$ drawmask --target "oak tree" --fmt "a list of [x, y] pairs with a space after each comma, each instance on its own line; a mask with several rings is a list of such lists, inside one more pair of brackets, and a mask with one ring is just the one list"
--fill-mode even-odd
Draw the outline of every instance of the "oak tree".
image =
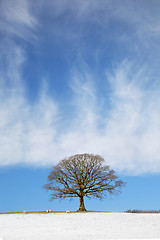
[[123, 181], [119, 180], [114, 170], [110, 169], [110, 166], [106, 165], [104, 158], [98, 155], [90, 154], [84, 153], [86, 154], [78, 154], [62, 160], [56, 165], [52, 168], [49, 174], [48, 179], [48, 183], [42, 187], [47, 190], [51, 190], [50, 200], [59, 199], [78, 197], [80, 201], [80, 206], [78, 211], [86, 211], [84, 204], [84, 198], [85, 196], [89, 198], [94, 197], [94, 198], [103, 199], [108, 192], [111, 195], [115, 193], [120, 192], [120, 190], [125, 184]]

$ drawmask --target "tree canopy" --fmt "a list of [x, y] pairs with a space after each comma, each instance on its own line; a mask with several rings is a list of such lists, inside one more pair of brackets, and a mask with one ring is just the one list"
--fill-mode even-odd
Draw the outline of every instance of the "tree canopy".
[[86, 211], [84, 204], [84, 198], [85, 196], [89, 198], [94, 197], [94, 198], [103, 199], [108, 192], [111, 195], [120, 192], [121, 188], [126, 184], [123, 181], [119, 180], [114, 170], [110, 169], [110, 166], [106, 165], [104, 159], [99, 155], [90, 154], [84, 153], [86, 154], [78, 154], [64, 159], [60, 161], [57, 165], [53, 166], [49, 174], [48, 179], [48, 183], [42, 187], [47, 190], [51, 190], [50, 200], [59, 199], [63, 199], [67, 197], [71, 198], [75, 197], [79, 197], [80, 203], [79, 211]]

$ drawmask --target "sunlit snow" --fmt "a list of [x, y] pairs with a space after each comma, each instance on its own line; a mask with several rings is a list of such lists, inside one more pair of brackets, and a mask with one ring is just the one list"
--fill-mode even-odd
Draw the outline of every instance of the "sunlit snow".
[[50, 213], [48, 214], [8, 214], [0, 215], [0, 240], [44, 240], [60, 240], [64, 239], [71, 240], [77, 240], [81, 239], [85, 240], [92, 239], [100, 240], [105, 239], [148, 239], [160, 238], [160, 214], [146, 214], [112, 213]]

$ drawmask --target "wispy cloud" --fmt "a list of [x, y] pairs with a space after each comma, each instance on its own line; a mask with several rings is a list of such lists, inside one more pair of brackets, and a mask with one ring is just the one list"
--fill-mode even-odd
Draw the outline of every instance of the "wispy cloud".
[[[152, 87], [152, 83], [149, 89], [145, 87], [146, 81], [146, 68], [138, 68], [135, 73], [135, 66], [125, 60], [121, 65], [112, 72], [112, 74], [107, 74], [107, 79], [111, 85], [112, 91], [110, 98], [111, 107], [107, 110], [107, 106], [103, 105], [103, 113], [106, 112], [106, 116], [104, 119], [104, 114], [100, 115], [100, 111], [97, 110], [98, 101], [98, 97], [96, 94], [93, 99], [88, 93], [91, 91], [95, 93], [95, 88], [93, 91], [89, 83], [87, 91], [84, 91], [84, 86], [85, 84], [78, 87], [78, 91], [81, 91], [82, 96], [86, 93], [86, 102], [82, 102], [81, 108], [85, 110], [81, 116], [76, 118], [78, 119], [77, 128], [70, 131], [69, 135], [64, 137], [66, 140], [71, 138], [77, 152], [97, 152], [105, 157], [111, 165], [120, 170], [128, 172], [131, 174], [139, 174], [145, 172], [159, 172], [160, 167], [159, 162], [159, 156], [160, 152], [158, 143], [160, 139], [160, 128], [159, 124], [160, 118], [159, 110], [160, 97]], [[103, 129], [99, 129], [98, 126], [103, 122]], [[88, 116], [90, 116], [90, 121], [88, 121]], [[99, 108], [102, 106], [99, 103]]]
[[[25, 164], [44, 166], [58, 161], [62, 158], [76, 153], [88, 152], [101, 154], [112, 166], [121, 171], [125, 171], [131, 174], [139, 174], [147, 172], [160, 172], [160, 163], [159, 159], [160, 153], [159, 147], [160, 137], [160, 115], [159, 110], [160, 98], [156, 91], [145, 90], [142, 79], [145, 77], [145, 67], [143, 72], [141, 68], [135, 73], [135, 66], [127, 61], [125, 61], [110, 73], [107, 73], [106, 81], [109, 81], [112, 90], [109, 99], [111, 106], [110, 108], [101, 104], [96, 91], [94, 79], [88, 70], [83, 72], [74, 71], [72, 75], [71, 87], [73, 92], [74, 109], [73, 114], [70, 118], [70, 125], [64, 129], [59, 131], [65, 119], [61, 117], [61, 110], [60, 105], [47, 94], [46, 87], [43, 86], [39, 99], [34, 105], [26, 101], [24, 92], [19, 89], [24, 89], [22, 83], [15, 87], [15, 92], [12, 92], [12, 88], [8, 90], [6, 87], [1, 88], [1, 96], [0, 107], [1, 111], [0, 120], [0, 130], [1, 134], [0, 145], [1, 152], [0, 165]], [[23, 58], [22, 53], [16, 52], [16, 59], [14, 67], [15, 77], [20, 79], [19, 64]], [[106, 117], [102, 116], [100, 108], [103, 108], [103, 112], [106, 112]], [[102, 122], [103, 128], [99, 128]], [[10, 94], [6, 95], [7, 90]]]
[[36, 36], [33, 31], [37, 25], [37, 21], [36, 17], [34, 17], [31, 6], [28, 1], [24, 0], [18, 0], [8, 1], [2, 0], [0, 4], [0, 13], [1, 11], [0, 18], [0, 29], [4, 36], [13, 37], [17, 37], [21, 39], [29, 41], [30, 40]]
[[[66, 1], [37, 1], [38, 5], [36, 16], [33, 12], [34, 5], [25, 0], [14, 0], [12, 1], [0, 1], [0, 27], [2, 40], [0, 46], [0, 125], [0, 166], [19, 164], [27, 164], [37, 166], [46, 166], [57, 162], [61, 159], [72, 154], [87, 152], [101, 154], [112, 166], [120, 171], [124, 171], [130, 174], [139, 174], [147, 172], [160, 172], [160, 149], [159, 145], [160, 139], [160, 117], [159, 108], [160, 102], [159, 91], [160, 87], [157, 68], [158, 50], [155, 39], [159, 39], [159, 15], [153, 3], [152, 15], [147, 11], [150, 1], [143, 1], [142, 5], [137, 1], [126, 1], [125, 5], [120, 1], [95, 1], [87, 0], [83, 2], [79, 0], [74, 1], [71, 5]], [[53, 39], [54, 48], [57, 47], [54, 34], [61, 40], [72, 40], [76, 44], [81, 34], [84, 39], [78, 48], [76, 62], [78, 67], [71, 71], [70, 80], [66, 79], [71, 92], [68, 106], [66, 102], [63, 102], [63, 108], [60, 102], [49, 94], [46, 86], [50, 84], [48, 78], [40, 79], [43, 83], [36, 100], [32, 102], [27, 96], [26, 87], [27, 83], [23, 73], [23, 66], [28, 60], [23, 40], [32, 41], [36, 37], [41, 39], [47, 35], [46, 39]], [[102, 75], [98, 76], [97, 72], [91, 70], [93, 66], [88, 66], [82, 60], [89, 46], [86, 36], [90, 39], [94, 36], [97, 41], [97, 36], [93, 34], [92, 24], [96, 27], [98, 26], [99, 41], [100, 45], [93, 45], [91, 52], [98, 52], [99, 57], [96, 61], [100, 65], [104, 58], [102, 51], [106, 52], [105, 46], [107, 41], [114, 51], [116, 45], [120, 49], [122, 45], [128, 56], [123, 55], [119, 58], [128, 60], [118, 60], [114, 58], [110, 61], [108, 69], [101, 67]], [[111, 26], [115, 29], [118, 22], [119, 29], [114, 36], [110, 32]], [[43, 37], [36, 29], [39, 25], [46, 31]], [[96, 79], [102, 76], [106, 76], [104, 80]], [[97, 85], [103, 83], [100, 89]], [[45, 12], [45, 17], [40, 19]], [[109, 60], [111, 55], [106, 55]], [[158, 4], [158, 0], [153, 2]], [[103, 39], [100, 42], [101, 35]], [[53, 28], [49, 27], [53, 24]], [[88, 32], [92, 32], [90, 36]], [[109, 43], [113, 41], [113, 45]]]
[[5, 74], [0, 76], [0, 86], [1, 84], [0, 93], [0, 133], [1, 137], [0, 144], [0, 159], [1, 165], [4, 165], [29, 162], [32, 163], [39, 161], [43, 164], [42, 162], [45, 152], [48, 148], [48, 138], [51, 142], [53, 137], [54, 137], [57, 129], [54, 126], [55, 117], [57, 113], [57, 109], [56, 105], [52, 99], [46, 95], [45, 91], [46, 91], [44, 86], [39, 97], [39, 101], [31, 105], [27, 100], [26, 96], [25, 87], [21, 74], [21, 68], [25, 58], [24, 53], [21, 49], [14, 48], [10, 54], [10, 60], [7, 65]]
[[[116, 58], [123, 59], [127, 56], [133, 61], [139, 61], [139, 65], [147, 61], [158, 74], [159, 70], [158, 64], [160, 55], [158, 48], [159, 48], [160, 32], [159, 26], [160, 18], [158, 9], [160, 4], [158, 0], [151, 1], [126, 0], [124, 5], [124, 0], [117, 0], [113, 1], [109, 0], [96, 1], [88, 0], [84, 1], [76, 0], [70, 4], [68, 4], [68, 0], [61, 1], [47, 1], [47, 3], [42, 0], [39, 3], [39, 16], [41, 16], [38, 20], [40, 21], [41, 29], [45, 29], [44, 42], [49, 39], [52, 41], [63, 42], [74, 54], [78, 54], [84, 58], [86, 57], [86, 53], [94, 59], [99, 58], [104, 54], [107, 58], [112, 56], [112, 61], [116, 61]], [[46, 25], [47, 19], [50, 23], [50, 25]]]
[[101, 0], [100, 2], [97, 0], [91, 1], [93, 0], [87, 0], [82, 2], [81, 0], [75, 0], [72, 4], [68, 4], [68, 0], [61, 0], [59, 1], [48, 1], [45, 5], [42, 0], [40, 5], [44, 8], [48, 8], [51, 10], [47, 12], [50, 14], [52, 13], [52, 18], [56, 17], [68, 15], [69, 19], [74, 19], [74, 23], [72, 20], [72, 24], [79, 23], [79, 25], [83, 23], [96, 23], [100, 26], [106, 28], [113, 20], [113, 23], [117, 22], [121, 22], [121, 24], [125, 24], [126, 29], [128, 26], [132, 32], [131, 37], [135, 34], [140, 37], [145, 34], [145, 38], [151, 35], [155, 35], [155, 36], [160, 34], [159, 30], [159, 21], [160, 19], [158, 9], [157, 9], [160, 4], [158, 0], [151, 1], [152, 3], [148, 0], [139, 2], [138, 0], [133, 1], [127, 0], [125, 1], [125, 5], [123, 0], [114, 0], [116, 1], [108, 0]]

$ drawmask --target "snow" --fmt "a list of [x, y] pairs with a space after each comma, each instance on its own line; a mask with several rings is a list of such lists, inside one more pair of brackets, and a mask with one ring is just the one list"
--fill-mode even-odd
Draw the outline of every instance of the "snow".
[[160, 238], [160, 214], [144, 214], [122, 213], [51, 213], [47, 214], [4, 214], [0, 215], [0, 240], [49, 240], [53, 239], [58, 240], [87, 240], [94, 239], [98, 240], [107, 239], [151, 239]]

